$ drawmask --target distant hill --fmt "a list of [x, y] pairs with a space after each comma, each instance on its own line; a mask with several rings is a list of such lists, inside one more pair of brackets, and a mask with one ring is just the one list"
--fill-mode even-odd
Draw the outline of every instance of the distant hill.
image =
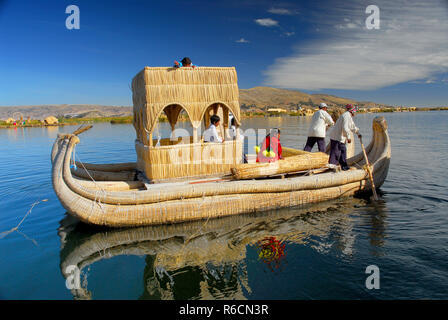
[[30, 106], [0, 107], [0, 119], [5, 119], [9, 117], [18, 118], [22, 115], [25, 120], [29, 117], [32, 119], [42, 119], [48, 116], [64, 117], [71, 118], [78, 118], [82, 117], [87, 118], [105, 117], [126, 116], [132, 115], [132, 107], [126, 106], [121, 107], [119, 106], [85, 105], [71, 105], [66, 104], [62, 105], [46, 105]]
[[266, 87], [256, 87], [248, 89], [240, 89], [240, 101], [243, 110], [258, 109], [263, 110], [263, 109], [275, 107], [287, 109], [296, 109], [299, 107], [311, 107], [316, 106], [323, 102], [330, 106], [342, 106], [349, 103], [364, 106], [378, 107], [384, 105], [366, 101], [360, 102], [351, 99], [338, 97], [333, 95], [321, 94], [309, 94], [296, 90], [291, 90]]
[[[266, 87], [255, 87], [248, 89], [240, 89], [240, 101], [243, 111], [264, 111], [268, 108], [276, 107], [289, 110], [301, 107], [314, 107], [323, 102], [327, 103], [330, 106], [342, 106], [348, 103], [355, 104], [361, 106], [380, 107], [385, 105], [368, 102], [361, 102], [350, 99], [324, 94], [309, 94], [296, 90], [291, 90]], [[65, 105], [14, 106], [6, 107], [0, 107], [0, 119], [5, 119], [10, 117], [18, 119], [21, 115], [25, 120], [29, 117], [32, 119], [42, 119], [48, 116], [64, 117], [71, 118], [86, 118], [109, 117], [127, 116], [132, 115], [132, 107], [126, 106], [79, 105], [63, 104]]]

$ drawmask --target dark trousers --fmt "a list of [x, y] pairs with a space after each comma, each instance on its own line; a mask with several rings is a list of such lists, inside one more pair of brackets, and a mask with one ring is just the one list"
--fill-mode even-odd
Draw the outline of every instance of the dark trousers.
[[308, 137], [307, 140], [306, 145], [304, 149], [304, 151], [311, 152], [312, 149], [315, 143], [317, 142], [318, 146], [318, 150], [321, 152], [325, 152], [325, 138], [315, 137]]
[[342, 169], [348, 169], [347, 161], [346, 157], [347, 155], [346, 146], [345, 144], [335, 140], [330, 140], [330, 147], [331, 145], [329, 163], [332, 164], [336, 165], [340, 164]]

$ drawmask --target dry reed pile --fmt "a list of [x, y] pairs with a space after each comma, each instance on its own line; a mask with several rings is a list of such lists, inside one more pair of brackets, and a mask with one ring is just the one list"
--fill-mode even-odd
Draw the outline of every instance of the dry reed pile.
[[285, 159], [270, 163], [242, 164], [231, 169], [233, 178], [238, 180], [243, 179], [251, 179], [273, 175], [319, 168], [324, 167], [328, 162], [328, 155], [320, 152], [314, 153], [308, 153], [286, 157]]

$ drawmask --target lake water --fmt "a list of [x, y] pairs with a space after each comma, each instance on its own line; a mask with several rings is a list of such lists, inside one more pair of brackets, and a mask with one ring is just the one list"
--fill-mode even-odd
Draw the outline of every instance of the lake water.
[[[381, 201], [373, 204], [369, 199], [347, 198], [301, 208], [291, 208], [200, 222], [175, 225], [122, 230], [99, 229], [73, 222], [58, 201], [51, 184], [50, 150], [58, 133], [75, 131], [75, 127], [0, 129], [0, 232], [9, 230], [17, 225], [36, 201], [49, 199], [36, 205], [17, 231], [0, 235], [0, 299], [68, 299], [89, 297], [95, 299], [363, 299], [448, 299], [448, 176], [446, 167], [448, 162], [448, 112], [436, 112], [392, 113], [382, 114], [387, 118], [392, 144], [392, 156], [389, 174], [381, 190]], [[135, 135], [132, 125], [95, 124], [92, 130], [82, 134], [76, 153], [83, 162], [109, 163], [135, 161], [134, 141]], [[282, 145], [303, 149], [310, 118], [280, 118], [255, 118], [245, 120], [243, 128], [282, 128]], [[285, 243], [283, 258], [270, 262], [260, 255], [260, 244], [269, 236]], [[74, 263], [81, 267], [82, 290], [68, 291], [61, 269]], [[380, 269], [380, 289], [367, 290], [365, 268], [374, 264]], [[359, 114], [354, 120], [363, 133], [365, 144], [370, 140], [373, 114]], [[162, 123], [160, 133], [167, 135], [167, 127]]]

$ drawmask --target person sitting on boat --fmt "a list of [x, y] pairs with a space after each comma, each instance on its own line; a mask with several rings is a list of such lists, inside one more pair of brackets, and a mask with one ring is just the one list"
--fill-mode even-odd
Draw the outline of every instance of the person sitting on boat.
[[196, 66], [194, 65], [189, 57], [185, 57], [180, 61], [182, 62], [174, 61], [174, 67], [177, 68], [186, 67], [190, 67], [195, 68]]
[[270, 162], [274, 162], [282, 158], [282, 149], [280, 141], [280, 129], [275, 128], [270, 130], [272, 131], [267, 135], [262, 144], [261, 148], [257, 146], [256, 149], [257, 153], [257, 157], [256, 162], [263, 162], [261, 163]]
[[236, 140], [237, 135], [237, 131], [238, 129], [239, 136], [240, 139], [244, 147], [242, 159], [242, 163], [248, 163], [247, 152], [247, 145], [244, 145], [244, 135], [241, 129], [239, 129], [236, 126], [236, 122], [234, 117], [232, 117], [231, 120], [231, 125], [229, 129], [229, 135], [232, 140]]
[[219, 143], [223, 142], [223, 139], [219, 136], [216, 128], [219, 126], [220, 122], [220, 117], [217, 115], [212, 115], [210, 118], [210, 122], [211, 122], [210, 126], [204, 132], [204, 142], [219, 142]]
[[239, 136], [242, 141], [244, 141], [244, 135], [242, 134], [242, 130], [236, 128], [236, 122], [234, 116], [231, 120], [231, 125], [229, 129], [229, 136], [233, 139], [231, 140], [236, 140], [237, 133], [237, 129], [239, 132]]
[[331, 126], [334, 125], [334, 121], [328, 113], [327, 110], [327, 106], [325, 103], [321, 103], [317, 112], [315, 112], [312, 118], [312, 122], [310, 127], [308, 131], [308, 136], [306, 144], [304, 151], [311, 152], [312, 149], [315, 143], [317, 143], [319, 152], [325, 152], [325, 142], [326, 130], [327, 126]]
[[357, 128], [352, 118], [354, 117], [357, 110], [357, 107], [347, 103], [346, 108], [347, 111], [342, 114], [338, 119], [335, 124], [330, 134], [330, 143], [331, 148], [330, 150], [329, 167], [334, 168], [340, 164], [342, 170], [349, 170], [346, 157], [347, 153], [346, 148], [346, 143], [351, 143], [350, 134], [351, 132], [356, 133], [360, 138], [359, 128]]

